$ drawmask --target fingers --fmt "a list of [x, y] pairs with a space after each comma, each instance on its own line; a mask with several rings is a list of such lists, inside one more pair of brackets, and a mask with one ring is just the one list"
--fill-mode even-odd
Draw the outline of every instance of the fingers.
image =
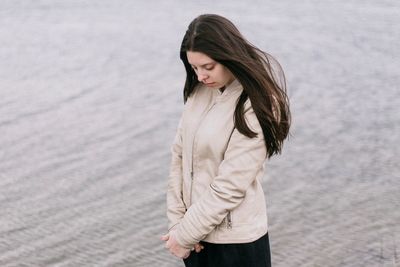
[[169, 250], [171, 254], [172, 254], [182, 259], [185, 259], [189, 257], [192, 250], [193, 251], [200, 252], [200, 251], [205, 248], [200, 244], [199, 243], [195, 244], [193, 248], [191, 249], [186, 249], [184, 248], [179, 246], [174, 238], [173, 233], [171, 236], [171, 232], [160, 237], [161, 241], [165, 241], [165, 248]]
[[183, 257], [183, 259], [185, 259], [189, 257], [191, 252], [189, 249]]
[[171, 254], [173, 254], [178, 257], [182, 259], [185, 259], [189, 257], [191, 252], [189, 249], [180, 249], [182, 250], [175, 251]]
[[191, 252], [191, 250], [189, 249], [187, 249], [180, 247], [173, 246], [175, 247], [169, 246], [168, 249], [170, 253], [179, 258], [184, 259], [188, 258]]
[[168, 249], [170, 248], [170, 244], [168, 243], [171, 243], [167, 241], [169, 241], [169, 233], [168, 233], [164, 235], [159, 238], [163, 241], [165, 241], [165, 248]]
[[166, 234], [162, 236], [161, 235], [161, 240], [164, 241], [168, 241], [169, 239], [169, 233]]
[[198, 243], [194, 245], [194, 249], [197, 253], [201, 252], [202, 249], [204, 249], [204, 246], [199, 243]]

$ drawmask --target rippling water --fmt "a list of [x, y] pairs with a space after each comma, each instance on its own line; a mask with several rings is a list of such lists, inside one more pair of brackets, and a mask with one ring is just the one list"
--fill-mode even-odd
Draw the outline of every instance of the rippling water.
[[398, 46], [400, 39], [400, 4], [396, 1], [257, 1], [253, 2], [211, 1], [16, 1], [4, 0], [0, 5], [0, 266], [182, 266], [181, 262], [168, 255], [158, 237], [166, 231], [165, 200], [166, 177], [168, 173], [169, 149], [182, 107], [182, 89], [184, 74], [178, 55], [179, 44], [190, 20], [200, 13], [219, 13], [232, 19], [248, 39], [277, 57], [286, 71], [294, 120], [291, 137], [282, 155], [270, 160], [264, 182], [269, 216], [273, 266], [400, 266], [400, 87], [400, 60]]

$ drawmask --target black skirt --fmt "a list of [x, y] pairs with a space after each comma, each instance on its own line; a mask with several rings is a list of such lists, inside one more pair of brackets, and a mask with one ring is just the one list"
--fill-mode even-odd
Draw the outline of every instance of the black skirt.
[[190, 256], [186, 259], [184, 261], [186, 267], [271, 267], [271, 261], [269, 241], [268, 233], [256, 241], [250, 243], [230, 244], [216, 244], [205, 242], [200, 243], [205, 247], [201, 252], [197, 253], [195, 251], [191, 252]]

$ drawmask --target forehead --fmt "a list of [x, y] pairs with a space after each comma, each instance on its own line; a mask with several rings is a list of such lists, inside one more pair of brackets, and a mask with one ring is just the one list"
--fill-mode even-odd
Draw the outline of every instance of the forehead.
[[187, 56], [189, 64], [190, 64], [194, 66], [200, 66], [210, 64], [216, 62], [211, 58], [207, 56], [207, 55], [201, 52], [199, 52], [187, 51]]

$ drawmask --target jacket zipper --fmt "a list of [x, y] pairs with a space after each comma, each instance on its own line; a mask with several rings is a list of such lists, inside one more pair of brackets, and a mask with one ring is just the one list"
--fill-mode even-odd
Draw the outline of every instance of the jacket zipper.
[[208, 109], [204, 114], [202, 114], [201, 118], [193, 135], [192, 148], [192, 152], [191, 169], [190, 173], [191, 175], [191, 180], [190, 197], [190, 206], [192, 203], [192, 189], [193, 185], [194, 173], [193, 168], [194, 170], [194, 163], [193, 165], [194, 159], [194, 145], [197, 132], [200, 126], [200, 125], [206, 116], [215, 105], [216, 103], [215, 101]]
[[193, 162], [192, 165], [192, 169], [190, 173], [191, 179], [190, 195], [190, 204], [191, 206], [192, 198], [192, 194], [193, 180]]

